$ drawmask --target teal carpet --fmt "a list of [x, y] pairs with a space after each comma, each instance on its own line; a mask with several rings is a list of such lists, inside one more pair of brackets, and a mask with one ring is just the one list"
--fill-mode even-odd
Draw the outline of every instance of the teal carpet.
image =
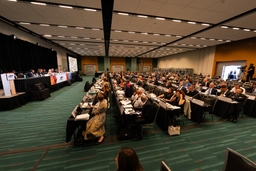
[[185, 125], [181, 130], [181, 135], [171, 137], [167, 133], [163, 132], [156, 126], [156, 132], [154, 135], [151, 130], [145, 130], [142, 141], [130, 141], [132, 140], [120, 141], [116, 139], [116, 123], [113, 117], [115, 107], [112, 103], [108, 114], [106, 127], [107, 129], [105, 141], [101, 145], [86, 147], [75, 147], [65, 142], [66, 128], [67, 119], [73, 109], [81, 100], [84, 95], [83, 86], [87, 80], [91, 81], [92, 77], [83, 77], [84, 81], [74, 83], [57, 91], [51, 93], [51, 97], [43, 101], [35, 102], [31, 102], [21, 107], [11, 111], [0, 112], [1, 118], [0, 123], [1, 127], [0, 132], [0, 171], [28, 170], [47, 171], [73, 170], [78, 171], [111, 171], [116, 170], [114, 159], [121, 147], [129, 147], [134, 148], [138, 155], [145, 171], [160, 171], [160, 161], [164, 159], [173, 171], [221, 171], [225, 158], [225, 150], [228, 146], [256, 162], [256, 122], [255, 118], [246, 117], [238, 120], [236, 124], [229, 122], [220, 121], [218, 117], [214, 117], [213, 123], [208, 115], [206, 119], [207, 122], [200, 125], [196, 125], [189, 120], [185, 119]]

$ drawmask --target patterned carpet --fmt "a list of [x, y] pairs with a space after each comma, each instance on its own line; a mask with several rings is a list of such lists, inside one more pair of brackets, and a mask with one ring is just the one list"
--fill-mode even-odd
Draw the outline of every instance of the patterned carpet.
[[0, 122], [1, 126], [0, 133], [0, 170], [7, 171], [26, 171], [30, 170], [45, 171], [75, 170], [78, 171], [111, 171], [116, 170], [114, 159], [121, 147], [130, 147], [135, 149], [143, 166], [145, 171], [160, 171], [160, 161], [164, 159], [173, 171], [218, 171], [222, 170], [225, 158], [225, 149], [229, 147], [244, 155], [256, 163], [256, 122], [255, 118], [246, 117], [240, 118], [236, 124], [229, 122], [220, 121], [218, 117], [214, 117], [213, 123], [208, 115], [206, 119], [208, 122], [196, 125], [189, 120], [185, 119], [185, 125], [181, 130], [181, 135], [171, 137], [167, 133], [163, 132], [156, 126], [156, 134], [152, 134], [150, 130], [144, 132], [143, 140], [139, 141], [130, 141], [132, 140], [120, 141], [116, 139], [116, 125], [115, 118], [111, 117], [114, 112], [114, 106], [112, 103], [110, 111], [107, 117], [107, 129], [105, 141], [101, 145], [86, 147], [75, 147], [65, 142], [65, 135], [66, 121], [74, 107], [80, 102], [84, 94], [83, 87], [87, 80], [91, 81], [92, 77], [86, 76], [82, 82], [78, 82], [51, 93], [51, 97], [43, 101], [35, 102], [31, 102], [21, 107], [11, 111], [0, 112], [1, 118]]

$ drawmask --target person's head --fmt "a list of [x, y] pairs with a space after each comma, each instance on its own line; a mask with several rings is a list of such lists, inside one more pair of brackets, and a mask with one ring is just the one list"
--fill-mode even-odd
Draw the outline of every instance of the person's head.
[[143, 171], [143, 168], [139, 161], [139, 159], [135, 151], [132, 149], [128, 147], [123, 147], [119, 152], [115, 160], [116, 160], [117, 171]]
[[173, 88], [169, 88], [167, 92], [169, 93], [173, 93]]
[[237, 88], [236, 91], [237, 94], [242, 94], [243, 90], [241, 88]]
[[181, 90], [177, 90], [175, 94], [176, 94], [176, 97], [180, 97], [180, 94], [182, 94], [184, 99], [185, 95], [185, 93]]
[[212, 81], [209, 85], [210, 88], [214, 88], [214, 83]]
[[141, 98], [141, 100], [144, 104], [147, 100], [147, 96], [146, 95], [142, 95]]
[[102, 93], [98, 93], [97, 99], [99, 100], [97, 101], [101, 101], [104, 100], [104, 95]]
[[228, 88], [227, 89], [227, 85], [223, 85], [220, 87], [221, 91], [221, 92], [225, 92]]
[[208, 81], [208, 79], [206, 77], [203, 81], [204, 83]]
[[234, 86], [236, 90], [239, 88], [240, 88], [240, 86], [237, 82]]
[[137, 92], [138, 95], [140, 95], [144, 92], [140, 89], [138, 89]]
[[192, 92], [193, 92], [195, 88], [194, 89], [194, 85], [190, 85], [188, 88], [189, 91]]
[[254, 88], [256, 88], [256, 82], [254, 82], [253, 85]]
[[182, 86], [184, 85], [184, 82], [182, 81], [180, 81], [179, 85]]

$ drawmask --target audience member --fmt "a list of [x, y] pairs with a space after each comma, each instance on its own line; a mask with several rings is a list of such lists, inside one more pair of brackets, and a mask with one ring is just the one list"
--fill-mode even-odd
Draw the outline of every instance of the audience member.
[[117, 171], [143, 171], [143, 168], [136, 153], [132, 148], [124, 147], [119, 151], [119, 152], [116, 158], [115, 159], [116, 164], [117, 168]]
[[194, 85], [190, 85], [188, 88], [188, 92], [187, 90], [185, 94], [186, 94], [186, 95], [194, 98], [198, 98], [199, 94], [200, 93], [196, 90]]
[[220, 92], [217, 93], [218, 96], [222, 96], [230, 98], [228, 97], [230, 97], [232, 93], [229, 91], [227, 85], [222, 85], [220, 89]]
[[172, 105], [177, 106], [178, 106], [182, 109], [179, 110], [179, 115], [183, 114], [185, 102], [185, 93], [181, 90], [177, 90], [175, 94], [171, 97], [170, 102], [171, 100]]
[[242, 95], [243, 90], [241, 88], [237, 88], [236, 91], [236, 93], [234, 93], [231, 95], [230, 96], [231, 99], [238, 102], [236, 105], [236, 107], [235, 111], [231, 114], [232, 116], [232, 122], [236, 123], [237, 122], [237, 118], [239, 114], [239, 112], [243, 110], [243, 105], [247, 97], [243, 94]]
[[134, 137], [133, 138], [134, 141], [142, 139], [141, 132], [141, 124], [143, 124], [153, 122], [155, 114], [154, 106], [153, 106], [151, 101], [145, 96], [147, 95], [142, 95], [141, 97], [141, 101], [143, 105], [142, 108], [141, 114], [137, 116], [135, 123]]
[[141, 98], [144, 94], [142, 89], [140, 88], [136, 91], [135, 91], [131, 98], [131, 100], [133, 104], [134, 108], [142, 108], [143, 104], [142, 100], [141, 99]]
[[231, 89], [232, 94], [233, 93], [236, 93], [236, 90], [240, 88], [241, 90], [242, 88], [242, 94], [245, 94], [246, 90], [242, 87], [241, 88], [239, 83], [235, 83], [234, 87]]
[[214, 86], [215, 86], [213, 82], [212, 81], [209, 85], [209, 88], [203, 93], [206, 95], [217, 95], [217, 89], [214, 88]]
[[28, 77], [34, 77], [34, 73], [35, 73], [34, 69], [30, 69], [30, 70], [27, 74]]
[[92, 106], [93, 109], [91, 114], [92, 116], [86, 124], [86, 130], [82, 132], [85, 140], [92, 139], [98, 139], [97, 143], [101, 143], [104, 139], [105, 130], [104, 123], [105, 125], [106, 115], [107, 105], [107, 101], [102, 93], [99, 93], [97, 97], [98, 101], [95, 106]]
[[167, 91], [166, 93], [165, 91], [165, 93], [158, 96], [158, 98], [162, 98], [163, 99], [167, 102], [172, 102], [170, 100], [174, 93], [173, 90], [173, 88], [169, 88]]

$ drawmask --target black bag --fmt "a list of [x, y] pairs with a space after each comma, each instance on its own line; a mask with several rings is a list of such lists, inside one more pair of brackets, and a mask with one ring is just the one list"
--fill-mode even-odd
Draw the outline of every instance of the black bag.
[[118, 139], [121, 140], [128, 140], [133, 138], [133, 130], [129, 127], [125, 127], [121, 128], [118, 132]]

